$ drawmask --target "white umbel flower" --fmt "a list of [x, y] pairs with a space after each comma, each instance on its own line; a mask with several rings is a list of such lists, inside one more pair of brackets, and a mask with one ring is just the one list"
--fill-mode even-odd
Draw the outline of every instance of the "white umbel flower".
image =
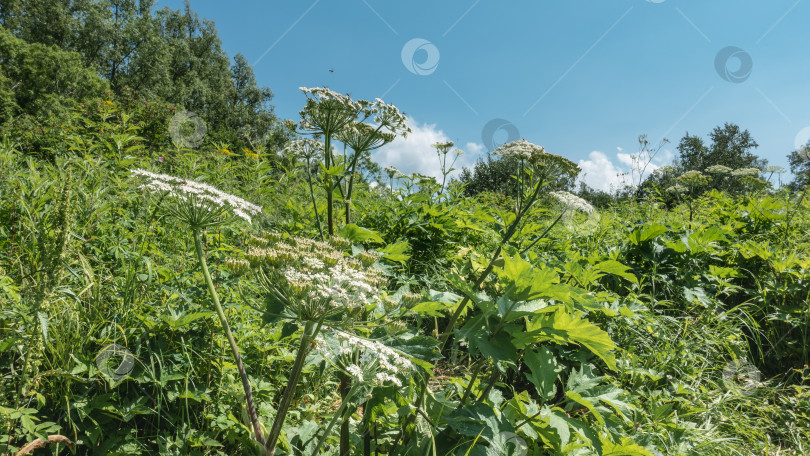
[[594, 212], [595, 208], [585, 200], [568, 192], [560, 191], [550, 192], [551, 197], [552, 196], [569, 209], [583, 212], [589, 214]]
[[364, 378], [363, 374], [363, 370], [357, 365], [354, 364], [347, 366], [346, 371], [350, 374], [359, 382], [363, 382]]
[[132, 169], [131, 174], [135, 176], [146, 178], [147, 182], [137, 188], [156, 193], [167, 193], [181, 202], [190, 202], [197, 209], [202, 209], [209, 212], [220, 211], [228, 211], [250, 223], [252, 222], [252, 216], [261, 214], [262, 208], [241, 198], [222, 191], [210, 185], [169, 175], [154, 173], [141, 169]]
[[545, 149], [541, 146], [536, 145], [524, 139], [519, 140], [507, 143], [497, 148], [494, 152], [495, 155], [506, 157], [513, 156], [523, 160], [530, 160], [538, 156], [545, 154]]

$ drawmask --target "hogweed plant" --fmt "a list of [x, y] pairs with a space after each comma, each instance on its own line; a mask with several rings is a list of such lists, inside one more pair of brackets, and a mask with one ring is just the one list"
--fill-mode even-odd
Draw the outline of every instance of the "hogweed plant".
[[[518, 188], [515, 215], [511, 222], [504, 232], [487, 266], [478, 277], [471, 289], [478, 290], [492, 271], [501, 254], [503, 248], [517, 231], [523, 219], [532, 207], [538, 200], [541, 190], [552, 183], [553, 179], [562, 176], [576, 176], [580, 168], [574, 163], [563, 157], [546, 152], [543, 147], [522, 139], [504, 144], [496, 150], [495, 154], [504, 157], [518, 157], [520, 168], [516, 177], [516, 183]], [[458, 319], [466, 308], [470, 300], [469, 296], [465, 296], [457, 306], [441, 335], [440, 348], [444, 348], [453, 332]], [[541, 237], [548, 233], [547, 229]]]
[[442, 174], [442, 180], [439, 191], [440, 194], [444, 192], [447, 176], [456, 169], [452, 167], [456, 162], [465, 152], [457, 148], [452, 150], [452, 159], [448, 165], [448, 157], [454, 145], [454, 142], [444, 142], [431, 144], [436, 150], [440, 165], [440, 170]]
[[189, 229], [194, 240], [196, 256], [202, 270], [208, 291], [229, 344], [241, 379], [245, 395], [247, 412], [257, 440], [264, 445], [263, 431], [259, 423], [250, 385], [237, 345], [222, 307], [208, 268], [203, 245], [206, 229], [226, 223], [232, 215], [251, 223], [252, 217], [261, 214], [262, 208], [243, 199], [221, 191], [210, 185], [163, 174], [154, 173], [141, 169], [135, 169], [130, 172], [137, 178], [143, 178], [146, 182], [138, 187], [143, 191], [160, 195], [162, 201], [168, 196], [167, 210], [170, 215]]
[[318, 212], [317, 202], [314, 193], [313, 183], [311, 169], [311, 162], [313, 159], [320, 160], [320, 156], [325, 156], [324, 151], [324, 144], [315, 140], [306, 138], [291, 141], [284, 150], [296, 158], [303, 158], [305, 162], [309, 192], [314, 211], [317, 226], [321, 241], [325, 241], [320, 216]]
[[[256, 238], [245, 253], [265, 294], [265, 308], [259, 309], [269, 321], [284, 319], [299, 325], [303, 329], [295, 358], [266, 443], [266, 449], [272, 454], [277, 444], [287, 412], [298, 388], [298, 382], [308, 353], [316, 346], [321, 331], [344, 335], [344, 340], [355, 341], [355, 348], [370, 347], [358, 342], [357, 338], [346, 332], [365, 320], [371, 310], [384, 307], [383, 298], [378, 291], [384, 279], [380, 271], [370, 266], [379, 259], [373, 254], [348, 259], [340, 248], [347, 248], [350, 242], [340, 238], [330, 238], [331, 244], [298, 237], [282, 240], [279, 235], [268, 233], [262, 238]], [[351, 363], [343, 363], [342, 370], [356, 380], [365, 379]], [[344, 403], [352, 396], [353, 388], [348, 382], [340, 392]], [[325, 439], [331, 429], [330, 424], [321, 439]], [[348, 444], [341, 437], [341, 447]]]
[[343, 191], [345, 207], [345, 224], [351, 223], [351, 210], [353, 186], [354, 180], [356, 176], [356, 170], [359, 159], [364, 155], [394, 140], [396, 134], [388, 132], [381, 131], [382, 124], [377, 127], [361, 122], [355, 122], [344, 128], [337, 136], [339, 140], [352, 149], [353, 153], [346, 161], [348, 162], [348, 167], [346, 171], [347, 180], [345, 188]]
[[[329, 236], [334, 235], [334, 191], [340, 189], [342, 193], [350, 206], [351, 190], [358, 159], [371, 150], [378, 148], [391, 141], [398, 135], [407, 135], [410, 131], [406, 116], [393, 105], [389, 104], [378, 98], [373, 102], [365, 100], [353, 100], [347, 95], [343, 95], [324, 87], [308, 88], [300, 87], [307, 97], [306, 107], [300, 111], [301, 118], [300, 125], [301, 129], [324, 138], [324, 152], [323, 161], [324, 169], [323, 184], [327, 194], [327, 229]], [[332, 153], [331, 141], [337, 139], [353, 149], [354, 153], [349, 163], [339, 163]], [[342, 179], [347, 176], [349, 184], [344, 192], [341, 186]], [[346, 218], [350, 220], [350, 209], [346, 209]], [[364, 123], [371, 118], [375, 124]]]
[[323, 164], [325, 169], [324, 182], [324, 187], [327, 193], [327, 229], [330, 236], [334, 234], [333, 206], [334, 192], [335, 187], [332, 181], [334, 158], [332, 154], [331, 142], [335, 135], [356, 120], [363, 112], [363, 118], [367, 118], [370, 114], [368, 107], [368, 102], [361, 102], [353, 100], [347, 95], [340, 94], [324, 87], [308, 88], [303, 87], [299, 89], [307, 95], [306, 107], [300, 112], [301, 118], [300, 127], [305, 131], [324, 136], [324, 159]]

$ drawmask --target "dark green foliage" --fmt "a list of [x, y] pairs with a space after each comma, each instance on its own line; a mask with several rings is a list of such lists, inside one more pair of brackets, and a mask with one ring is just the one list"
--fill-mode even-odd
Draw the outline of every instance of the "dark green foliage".
[[722, 165], [734, 169], [754, 167], [762, 169], [768, 162], [758, 157], [751, 151], [759, 146], [747, 130], [740, 130], [738, 125], [726, 123], [723, 127], [717, 126], [709, 135], [712, 145], [706, 146], [701, 138], [687, 134], [683, 137], [677, 147], [679, 152], [678, 163], [683, 171], [697, 170], [702, 171], [713, 165]]
[[[26, 74], [36, 73], [41, 79], [20, 89], [19, 100], [24, 90], [35, 90], [18, 102], [26, 113], [41, 112], [61, 96], [84, 101], [89, 96], [101, 96], [105, 89], [93, 91], [67, 83], [75, 81], [89, 85], [98, 82], [101, 75], [115, 95], [141, 99], [153, 103], [166, 102], [199, 115], [207, 122], [208, 140], [239, 150], [244, 148], [276, 150], [292, 135], [288, 127], [279, 124], [270, 101], [273, 95], [269, 88], [257, 86], [252, 70], [243, 56], [236, 55], [233, 66], [223, 50], [213, 22], [200, 19], [187, 2], [183, 11], [164, 8], [153, 12], [153, 0], [69, 0], [50, 2], [35, 0], [3, 0], [0, 4], [0, 16], [5, 28], [26, 42], [43, 44], [78, 53], [61, 56], [43, 54], [45, 48], [35, 45], [38, 59], [27, 60]], [[8, 93], [18, 80], [7, 81], [0, 76], [0, 107], [8, 104]], [[47, 65], [60, 69], [63, 74], [55, 74]], [[45, 90], [46, 84], [53, 86], [51, 90]], [[15, 78], [4, 74], [10, 80]]]
[[810, 185], [810, 142], [801, 149], [792, 152], [788, 155], [790, 170], [794, 175], [794, 179], [789, 186], [795, 191], [801, 191], [805, 186]]
[[[495, 192], [516, 198], [518, 190], [517, 182], [515, 178], [520, 171], [520, 161], [516, 156], [496, 157], [488, 154], [485, 159], [479, 159], [472, 168], [463, 168], [458, 180], [465, 185], [465, 195], [472, 196], [485, 192]], [[548, 190], [567, 190], [573, 188], [575, 177], [562, 173], [551, 177], [552, 183]]]
[[14, 36], [5, 27], [0, 27], [0, 123], [5, 123], [19, 115], [29, 115], [35, 117], [61, 118], [68, 109], [83, 101], [103, 95], [108, 89], [107, 83], [91, 70], [83, 66], [81, 56], [77, 53], [64, 51], [52, 45], [30, 44]]

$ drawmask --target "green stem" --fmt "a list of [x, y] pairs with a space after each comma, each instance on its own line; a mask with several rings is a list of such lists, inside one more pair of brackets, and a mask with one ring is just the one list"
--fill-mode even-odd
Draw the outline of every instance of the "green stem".
[[210, 294], [215, 306], [219, 319], [229, 343], [242, 383], [246, 398], [246, 403], [248, 415], [252, 423], [256, 438], [261, 444], [265, 443], [262, 431], [260, 427], [251, 389], [245, 369], [240, 356], [238, 348], [223, 310], [209, 272], [202, 245], [202, 232], [196, 228], [193, 232], [197, 256]]
[[[340, 443], [339, 456], [350, 456], [351, 447], [350, 436], [350, 431], [349, 414], [344, 410], [344, 416], [341, 423], [340, 430]], [[348, 396], [351, 390], [351, 378], [346, 373], [342, 372], [339, 375], [340, 382], [339, 387], [339, 391], [341, 395], [342, 402], [344, 403], [348, 400]]]
[[275, 419], [266, 443], [267, 450], [272, 455], [276, 446], [286, 414], [291, 403], [297, 385], [297, 381], [303, 367], [310, 346], [320, 328], [320, 324], [316, 327], [314, 322], [306, 322], [296, 358], [293, 365], [284, 394], [279, 404]]
[[315, 214], [317, 225], [322, 242], [325, 241], [323, 232], [321, 224], [320, 216], [318, 212], [316, 199], [315, 199], [310, 168], [310, 162], [308, 157], [306, 166], [307, 168], [307, 175], [310, 193]]
[[[324, 432], [319, 439], [318, 443], [312, 454], [314, 456], [318, 454], [326, 439], [330, 433], [333, 427], [339, 418], [343, 416], [346, 408], [349, 403], [349, 400], [343, 400], [339, 408], [333, 416]], [[350, 390], [347, 395], [347, 399], [353, 395], [358, 384], [354, 384]]]
[[500, 375], [500, 372], [495, 368], [494, 368], [491, 376], [487, 386], [475, 402], [479, 402], [485, 398], [493, 387]]
[[470, 394], [483, 365], [483, 363], [479, 362], [474, 366], [474, 370], [465, 392], [460, 400], [459, 404], [457, 408], [462, 408]]
[[327, 191], [327, 221], [328, 233], [330, 237], [334, 235], [333, 210], [333, 193], [332, 180], [330, 172], [331, 162], [331, 131], [324, 131], [324, 143], [325, 179], [325, 187]]
[[[525, 202], [525, 206], [517, 213], [514, 221], [510, 224], [488, 265], [476, 281], [472, 290], [477, 290], [483, 283], [494, 267], [495, 262], [500, 256], [502, 248], [514, 234], [519, 224], [524, 216], [535, 202], [540, 190], [544, 186], [540, 180], [529, 198]], [[441, 339], [440, 344], [440, 348], [443, 352], [457, 321], [463, 311], [470, 300], [470, 296], [465, 296], [458, 306], [448, 322]]]

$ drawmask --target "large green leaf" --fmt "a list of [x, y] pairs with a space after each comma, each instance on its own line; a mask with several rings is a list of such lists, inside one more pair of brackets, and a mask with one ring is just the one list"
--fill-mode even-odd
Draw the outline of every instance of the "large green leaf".
[[502, 257], [503, 261], [503, 267], [494, 269], [496, 273], [507, 287], [507, 296], [514, 301], [528, 301], [550, 296], [554, 299], [565, 299], [565, 289], [552, 286], [559, 283], [559, 276], [555, 270], [548, 268], [535, 268], [528, 262], [522, 259], [519, 255], [511, 256], [505, 253]]
[[563, 370], [563, 366], [558, 363], [553, 353], [546, 347], [540, 347], [540, 350], [527, 350], [524, 354], [523, 360], [531, 371], [525, 374], [527, 378], [536, 388], [540, 397], [545, 400], [551, 400], [556, 394], [556, 387], [555, 383], [559, 373]]
[[652, 453], [645, 448], [637, 444], [631, 438], [623, 437], [620, 443], [616, 443], [606, 440], [602, 440], [602, 456], [653, 456]]
[[529, 321], [525, 332], [513, 334], [515, 346], [520, 349], [537, 342], [551, 341], [560, 344], [576, 344], [584, 346], [606, 363], [609, 368], [616, 370], [615, 357], [611, 352], [615, 349], [615, 345], [607, 333], [583, 317], [581, 312], [569, 313], [563, 308], [559, 308], [554, 314], [542, 314]]
[[615, 260], [608, 260], [599, 263], [594, 266], [594, 269], [598, 270], [599, 272], [616, 275], [636, 284], [638, 284], [638, 279], [631, 273], [627, 272], [630, 268]]
[[340, 234], [343, 237], [349, 240], [353, 243], [362, 243], [368, 241], [383, 243], [383, 239], [374, 231], [360, 227], [354, 224], [347, 224], [341, 229]]
[[407, 253], [410, 249], [410, 244], [404, 240], [395, 243], [386, 245], [384, 248], [377, 250], [383, 254], [384, 258], [391, 261], [404, 264], [412, 256]]
[[668, 231], [666, 226], [659, 224], [653, 224], [638, 228], [637, 228], [628, 235], [629, 240], [637, 246], [646, 241], [654, 238]]

